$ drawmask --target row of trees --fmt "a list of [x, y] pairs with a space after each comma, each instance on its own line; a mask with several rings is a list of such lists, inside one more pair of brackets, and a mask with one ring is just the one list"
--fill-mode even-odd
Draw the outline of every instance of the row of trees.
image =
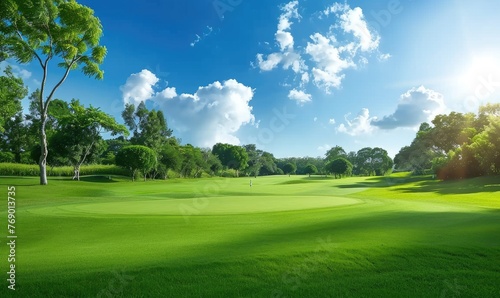
[[486, 175], [500, 175], [500, 104], [489, 104], [479, 108], [478, 114], [470, 113], [465, 114], [454, 112], [447, 115], [438, 115], [432, 121], [432, 125], [425, 123], [421, 124], [420, 128], [411, 144], [402, 148], [395, 158], [396, 168], [402, 170], [410, 170], [418, 173], [433, 172], [441, 179], [457, 179], [468, 178]]
[[[181, 146], [181, 141], [175, 138], [162, 112], [148, 109], [144, 103], [137, 105], [126, 105], [122, 114], [124, 125], [119, 124], [113, 117], [92, 106], [86, 107], [78, 100], [74, 99], [70, 102], [56, 99], [51, 102], [45, 122], [45, 129], [48, 151], [47, 162], [49, 166], [72, 165], [75, 172], [75, 179], [79, 179], [79, 172], [81, 165], [94, 163], [105, 164], [115, 164], [130, 169], [134, 178], [140, 171], [145, 177], [166, 179], [170, 173], [182, 177], [200, 177], [204, 175], [244, 175], [251, 176], [285, 174], [326, 174], [331, 173], [337, 176], [356, 174], [381, 174], [386, 172], [390, 166], [381, 169], [377, 157], [381, 156], [380, 160], [385, 160], [387, 152], [378, 148], [365, 148], [357, 152], [346, 153], [341, 147], [335, 147], [327, 153], [326, 158], [315, 157], [277, 159], [270, 153], [259, 149], [253, 144], [242, 146], [218, 143], [211, 148], [198, 148], [189, 144]], [[9, 115], [4, 108], [2, 127], [0, 137], [0, 162], [33, 163], [40, 160], [41, 149], [38, 134], [42, 121], [38, 105], [39, 91], [37, 90], [30, 95], [30, 108], [28, 114], [23, 115], [20, 101], [28, 92], [22, 81], [13, 75], [11, 69], [7, 68], [0, 80], [0, 90], [18, 90], [10, 93], [0, 92], [9, 96], [12, 102], [19, 103], [14, 107], [9, 107]], [[114, 138], [106, 140], [102, 138], [103, 133], [111, 134]]]
[[[111, 116], [91, 106], [86, 108], [77, 100], [66, 102], [58, 99], [52, 100], [44, 121], [39, 108], [39, 89], [31, 94], [29, 114], [23, 115], [20, 101], [28, 92], [21, 79], [15, 76], [9, 66], [0, 78], [0, 99], [3, 103], [0, 107], [0, 162], [30, 163], [40, 160], [44, 150], [39, 138], [40, 126], [44, 126], [44, 130], [47, 141], [47, 151], [52, 152], [44, 158], [50, 166], [69, 165], [74, 167], [77, 180], [81, 165], [87, 163], [117, 164], [129, 168], [134, 172], [141, 171], [145, 177], [158, 178], [167, 178], [170, 171], [182, 177], [199, 177], [203, 175], [225, 175], [230, 170], [252, 176], [282, 174], [332, 174], [336, 176], [363, 175], [384, 175], [393, 169], [393, 162], [384, 149], [367, 147], [355, 152], [346, 152], [340, 145], [330, 149], [323, 158], [318, 157], [288, 158], [277, 159], [270, 153], [259, 149], [254, 145], [237, 146], [226, 144], [217, 144], [210, 148], [198, 148], [189, 144], [183, 145], [173, 135], [162, 112], [148, 109], [144, 103], [137, 105], [126, 105], [122, 115], [125, 125], [121, 125]], [[453, 112], [447, 115], [437, 115], [431, 124], [423, 123], [412, 143], [402, 148], [395, 158], [397, 170], [410, 170], [416, 173], [435, 172], [442, 180], [500, 174], [500, 104], [482, 106], [477, 114], [465, 114]], [[132, 165], [134, 158], [118, 158], [120, 151], [128, 146], [143, 146], [155, 155], [146, 166]], [[101, 137], [104, 131], [118, 137], [106, 141]], [[138, 147], [130, 149], [137, 154]]]

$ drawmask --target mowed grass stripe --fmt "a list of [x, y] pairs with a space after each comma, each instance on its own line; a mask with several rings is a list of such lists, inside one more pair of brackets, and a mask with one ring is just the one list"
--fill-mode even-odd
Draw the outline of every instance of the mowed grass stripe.
[[359, 204], [361, 200], [340, 197], [296, 196], [261, 196], [253, 197], [249, 196], [243, 197], [232, 196], [226, 197], [195, 198], [195, 205], [191, 199], [177, 200], [152, 200], [109, 202], [82, 204], [72, 204], [56, 207], [42, 207], [29, 209], [29, 212], [44, 215], [55, 215], [60, 214], [68, 216], [82, 216], [95, 214], [100, 215], [174, 215], [178, 216], [199, 215], [214, 215], [237, 214], [272, 212], [314, 209]]

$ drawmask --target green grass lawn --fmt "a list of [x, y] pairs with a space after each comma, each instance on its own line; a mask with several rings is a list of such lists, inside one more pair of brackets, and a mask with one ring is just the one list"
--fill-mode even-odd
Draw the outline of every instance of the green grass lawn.
[[37, 178], [0, 178], [4, 201], [1, 216], [4, 227], [0, 236], [7, 240], [7, 186], [16, 185], [17, 210], [16, 293], [7, 289], [8, 246], [4, 243], [0, 249], [1, 269], [4, 275], [0, 297], [16, 296], [27, 297], [369, 297], [500, 297], [500, 177], [494, 177], [452, 182], [439, 182], [427, 177], [410, 177], [405, 174], [397, 174], [390, 177], [349, 178], [340, 180], [300, 176], [261, 177], [253, 179], [251, 188], [249, 178], [227, 179], [222, 178], [144, 182], [133, 182], [115, 177], [85, 177], [80, 182], [52, 179], [48, 186], [39, 186]]

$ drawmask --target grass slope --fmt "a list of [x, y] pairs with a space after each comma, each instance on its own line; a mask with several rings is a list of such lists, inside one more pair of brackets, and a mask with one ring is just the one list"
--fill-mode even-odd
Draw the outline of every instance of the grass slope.
[[[271, 177], [252, 179], [253, 187], [249, 187], [249, 178], [181, 180], [132, 183], [118, 178], [86, 177], [80, 182], [54, 178], [48, 186], [38, 186], [36, 178], [0, 178], [0, 184], [6, 195], [6, 186], [15, 185], [17, 198], [17, 295], [35, 297], [109, 297], [334, 297], [338, 296], [405, 297], [446, 297], [461, 296], [500, 297], [500, 180], [496, 177], [453, 182], [440, 182], [424, 177], [407, 177], [404, 173], [384, 178], [353, 178], [337, 180], [314, 177]], [[7, 245], [0, 247], [1, 268], [7, 268]], [[13, 296], [5, 284], [0, 290], [0, 297]], [[6, 226], [6, 209], [2, 209], [1, 217]], [[6, 239], [6, 229], [2, 230], [1, 238]]]

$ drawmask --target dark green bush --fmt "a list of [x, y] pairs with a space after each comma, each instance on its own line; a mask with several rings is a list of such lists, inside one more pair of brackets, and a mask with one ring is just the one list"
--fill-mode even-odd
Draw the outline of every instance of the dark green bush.
[[13, 153], [9, 152], [0, 152], [0, 163], [14, 163], [15, 161], [15, 155]]

